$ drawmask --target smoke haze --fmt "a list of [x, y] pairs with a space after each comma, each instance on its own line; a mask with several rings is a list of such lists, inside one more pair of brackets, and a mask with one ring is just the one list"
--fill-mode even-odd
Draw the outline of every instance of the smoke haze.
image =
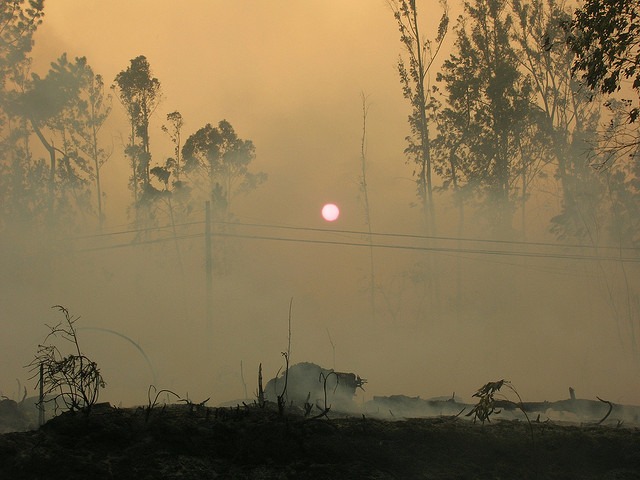
[[[291, 362], [307, 361], [369, 379], [361, 399], [396, 393], [427, 398], [452, 394], [468, 400], [482, 384], [504, 378], [512, 381], [525, 401], [566, 399], [570, 385], [582, 399], [598, 396], [627, 405], [640, 403], [638, 356], [629, 345], [633, 327], [613, 314], [625, 301], [619, 293], [626, 278], [637, 291], [639, 266], [613, 262], [566, 258], [591, 253], [575, 248], [557, 249], [532, 242], [557, 243], [549, 231], [549, 219], [557, 214], [558, 198], [540, 193], [529, 201], [529, 230], [526, 243], [502, 243], [459, 240], [456, 208], [447, 193], [436, 194], [440, 241], [414, 237], [425, 233], [413, 173], [404, 156], [410, 108], [403, 96], [396, 66], [401, 47], [396, 23], [387, 2], [366, 0], [268, 1], [95, 1], [49, 0], [35, 41], [33, 70], [44, 76], [50, 63], [66, 51], [70, 59], [82, 55], [108, 85], [137, 55], [145, 55], [162, 86], [163, 99], [150, 123], [153, 164], [173, 155], [173, 146], [161, 129], [169, 112], [179, 111], [185, 120], [184, 139], [206, 124], [227, 119], [241, 138], [253, 141], [257, 152], [250, 171], [267, 173], [267, 181], [249, 194], [233, 199], [235, 225], [214, 224], [214, 249], [224, 246], [228, 271], [214, 270], [211, 326], [206, 319], [204, 204], [194, 210], [175, 242], [167, 218], [136, 246], [127, 210], [133, 198], [126, 184], [131, 171], [123, 150], [128, 132], [126, 114], [116, 98], [102, 137], [113, 153], [103, 169], [106, 220], [104, 235], [70, 238], [67, 252], [49, 259], [37, 240], [7, 234], [2, 242], [0, 288], [3, 340], [0, 352], [0, 393], [15, 397], [16, 379], [33, 388], [25, 369], [50, 326], [63, 319], [52, 305], [63, 305], [77, 317], [81, 347], [101, 367], [107, 386], [100, 399], [127, 405], [145, 403], [149, 383], [200, 401], [211, 396], [210, 405], [254, 394], [260, 362], [267, 380], [284, 364], [281, 352], [287, 351], [291, 300]], [[372, 231], [396, 235], [372, 236], [370, 250], [361, 184], [362, 92], [367, 95], [366, 140], [367, 179]], [[431, 35], [441, 14], [436, 1], [421, 6], [424, 31]], [[489, 239], [478, 216], [468, 213], [462, 238]], [[331, 224], [322, 220], [320, 210], [327, 201], [340, 205], [341, 217]], [[375, 269], [374, 313], [369, 298], [371, 250]], [[143, 348], [151, 366], [134, 346], [123, 335]], [[438, 272], [438, 285], [431, 284], [429, 271]], [[462, 9], [452, 4], [453, 19]]]

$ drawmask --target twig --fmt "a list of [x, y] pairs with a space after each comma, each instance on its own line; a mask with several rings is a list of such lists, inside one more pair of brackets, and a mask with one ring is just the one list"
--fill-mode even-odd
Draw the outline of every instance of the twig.
[[[148, 404], [145, 408], [145, 421], [148, 421], [151, 412], [157, 405], [159, 396], [163, 393], [167, 393], [167, 398], [169, 393], [173, 395], [180, 400], [180, 396], [171, 390], [165, 389], [158, 391], [154, 385], [150, 385], [148, 391]], [[153, 389], [156, 393], [155, 397], [153, 401], [151, 401], [151, 389]]]
[[602, 402], [608, 404], [609, 408], [608, 412], [606, 414], [597, 424], [599, 425], [601, 424], [607, 419], [611, 412], [613, 408], [613, 407], [612, 403], [608, 401], [596, 396], [597, 399]]

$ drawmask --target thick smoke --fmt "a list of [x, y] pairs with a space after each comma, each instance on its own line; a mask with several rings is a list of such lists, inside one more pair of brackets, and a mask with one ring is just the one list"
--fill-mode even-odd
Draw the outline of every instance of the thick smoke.
[[[128, 131], [125, 113], [116, 99], [102, 139], [113, 152], [103, 169], [106, 219], [105, 230], [63, 235], [63, 248], [14, 232], [2, 232], [0, 251], [0, 300], [4, 341], [0, 353], [0, 393], [15, 398], [19, 384], [34, 388], [25, 368], [48, 331], [45, 325], [61, 321], [52, 305], [64, 305], [78, 319], [79, 337], [86, 354], [99, 363], [107, 385], [101, 399], [123, 405], [146, 403], [149, 384], [170, 389], [197, 402], [211, 397], [210, 404], [255, 397], [259, 363], [267, 381], [284, 366], [281, 353], [291, 345], [291, 363], [307, 362], [368, 378], [366, 391], [357, 390], [356, 401], [370, 400], [374, 395], [457, 396], [467, 400], [482, 384], [503, 378], [511, 380], [525, 400], [565, 399], [571, 386], [581, 398], [603, 397], [626, 405], [640, 402], [638, 359], [632, 340], [638, 336], [626, 313], [626, 283], [638, 288], [638, 265], [581, 259], [592, 252], [533, 244], [557, 242], [549, 232], [549, 221], [557, 212], [557, 197], [540, 193], [529, 200], [530, 234], [524, 244], [488, 237], [482, 214], [469, 210], [461, 240], [455, 203], [449, 193], [437, 193], [440, 240], [426, 239], [411, 165], [405, 161], [408, 106], [404, 101], [395, 66], [401, 47], [392, 15], [384, 2], [271, 2], [247, 7], [246, 2], [188, 2], [190, 15], [177, 14], [173, 2], [111, 2], [80, 10], [74, 1], [47, 2], [45, 19], [35, 39], [34, 69], [44, 75], [50, 62], [66, 50], [70, 58], [83, 55], [108, 84], [136, 56], [144, 53], [163, 86], [164, 97], [150, 126], [153, 160], [159, 162], [172, 154], [172, 145], [160, 128], [168, 112], [179, 110], [185, 120], [185, 138], [206, 124], [228, 119], [241, 137], [256, 145], [255, 170], [268, 173], [268, 180], [249, 194], [234, 200], [232, 224], [214, 223], [212, 241], [216, 255], [211, 294], [212, 317], [206, 315], [205, 203], [196, 205], [174, 234], [165, 211], [151, 232], [131, 225], [128, 161], [123, 154]], [[390, 234], [368, 237], [361, 185], [362, 91], [370, 95], [366, 131], [367, 181], [372, 232]], [[328, 201], [340, 205], [340, 220], [327, 225], [319, 210]], [[375, 269], [373, 308], [370, 289], [372, 252]]]

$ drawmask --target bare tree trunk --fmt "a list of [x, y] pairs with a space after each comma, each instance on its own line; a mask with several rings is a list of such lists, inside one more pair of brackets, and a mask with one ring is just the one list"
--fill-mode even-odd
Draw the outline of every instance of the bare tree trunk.
[[31, 119], [30, 122], [34, 131], [44, 147], [48, 151], [50, 159], [48, 187], [48, 197], [49, 222], [53, 221], [54, 215], [55, 193], [55, 182], [56, 160], [56, 149], [45, 137], [35, 121]]
[[[92, 125], [92, 143], [91, 148], [95, 171], [95, 178], [97, 199], [98, 219], [98, 223], [99, 231], [102, 231], [104, 224], [104, 216], [102, 206], [102, 196], [100, 176], [100, 170], [101, 168], [98, 150], [98, 139], [97, 137], [98, 131], [95, 125]], [[95, 111], [93, 111], [94, 106], [92, 105], [92, 116], [95, 117]]]
[[431, 42], [425, 42], [420, 33], [415, 0], [395, 0], [389, 2], [401, 32], [401, 40], [410, 58], [408, 69], [401, 57], [398, 65], [404, 95], [411, 103], [413, 111], [409, 119], [413, 138], [408, 149], [418, 166], [418, 195], [421, 201], [427, 237], [425, 258], [426, 262], [426, 272], [423, 282], [425, 286], [425, 296], [429, 295], [431, 311], [437, 315], [440, 308], [440, 284], [438, 260], [434, 253], [428, 250], [433, 247], [437, 231], [436, 212], [433, 198], [431, 149], [428, 126], [429, 91], [426, 87], [430, 68], [442, 45], [447, 30], [448, 20], [448, 10], [446, 2], [442, 2], [444, 10], [438, 29], [438, 33], [434, 43], [436, 52], [432, 51]]
[[372, 231], [370, 209], [366, 171], [366, 124], [369, 105], [368, 107], [365, 94], [361, 93], [363, 121], [361, 144], [361, 188], [363, 195], [365, 214], [365, 220], [368, 230], [370, 272], [369, 279], [369, 296], [372, 321], [375, 323], [376, 318], [375, 295], [375, 273], [374, 254], [372, 242]]

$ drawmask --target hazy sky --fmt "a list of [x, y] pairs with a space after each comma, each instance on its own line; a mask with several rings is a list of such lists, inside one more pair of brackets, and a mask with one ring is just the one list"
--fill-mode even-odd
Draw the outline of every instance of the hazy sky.
[[[279, 193], [270, 196], [276, 204], [260, 214], [285, 223], [293, 213], [286, 206], [292, 202], [309, 207], [296, 213], [295, 222], [310, 220], [307, 215], [317, 217], [317, 204], [324, 198], [354, 196], [346, 190], [357, 180], [362, 122], [360, 92], [369, 94], [368, 148], [373, 176], [376, 168], [392, 173], [393, 183], [385, 181], [385, 192], [390, 188], [408, 192], [405, 203], [413, 199], [413, 191], [407, 180], [413, 171], [404, 163], [403, 154], [408, 107], [403, 100], [395, 67], [400, 49], [397, 29], [386, 1], [234, 2], [198, 1], [84, 2], [81, 9], [75, 1], [48, 2], [45, 20], [37, 39], [36, 53], [53, 59], [63, 50], [70, 56], [87, 56], [90, 65], [109, 82], [138, 55], [145, 55], [162, 84], [164, 99], [154, 119], [158, 128], [168, 112], [179, 110], [184, 118], [186, 136], [208, 123], [215, 123], [224, 118], [230, 121], [240, 136], [253, 140], [257, 149], [256, 169], [268, 172], [272, 178], [266, 188]], [[151, 139], [156, 156], [170, 154], [170, 146], [157, 127]], [[315, 191], [298, 185], [302, 177], [313, 178]], [[104, 172], [126, 167], [126, 163], [115, 158]], [[428, 10], [437, 14], [433, 22], [439, 19], [436, 1]], [[165, 146], [165, 152], [157, 152], [159, 143]], [[126, 138], [126, 127], [120, 131]]]
[[[485, 382], [506, 378], [513, 381], [525, 400], [566, 398], [570, 385], [584, 398], [599, 396], [624, 403], [640, 403], [637, 360], [619, 346], [626, 329], [616, 322], [602, 293], [601, 269], [587, 263], [447, 253], [436, 256], [436, 266], [443, 274], [438, 308], [428, 303], [434, 292], [420, 280], [434, 260], [412, 250], [375, 249], [377, 318], [371, 319], [368, 296], [369, 250], [361, 247], [252, 240], [234, 241], [233, 273], [215, 278], [215, 339], [204, 339], [203, 244], [201, 238], [178, 246], [112, 249], [61, 260], [60, 268], [39, 273], [37, 259], [22, 268], [25, 276], [11, 282], [10, 318], [28, 327], [14, 332], [18, 348], [2, 358], [11, 365], [0, 382], [26, 377], [20, 368], [55, 316], [48, 307], [59, 302], [81, 317], [84, 325], [112, 329], [132, 337], [148, 352], [158, 375], [158, 387], [191, 394], [196, 401], [211, 395], [213, 403], [244, 396], [239, 367], [242, 360], [249, 396], [255, 391], [257, 366], [262, 361], [267, 379], [282, 365], [280, 352], [287, 349], [288, 304], [292, 297], [293, 362], [310, 361], [363, 375], [369, 382], [365, 396], [399, 394], [429, 396], [457, 394], [467, 399]], [[160, 129], [167, 113], [179, 110], [185, 121], [183, 139], [206, 124], [228, 119], [240, 137], [254, 141], [257, 156], [251, 170], [267, 172], [269, 181], [239, 201], [233, 209], [239, 221], [271, 225], [365, 231], [366, 227], [359, 187], [362, 116], [361, 92], [368, 94], [367, 157], [373, 231], [408, 234], [422, 233], [419, 209], [409, 207], [416, 200], [411, 168], [403, 157], [409, 107], [403, 98], [395, 65], [402, 47], [392, 13], [385, 0], [226, 1], [114, 0], [46, 0], [44, 22], [35, 38], [35, 70], [44, 74], [49, 63], [66, 51], [70, 57], [83, 56], [108, 85], [137, 55], [145, 55], [162, 86], [164, 98], [152, 121], [151, 146], [155, 162], [172, 155], [172, 147]], [[106, 400], [145, 403], [150, 372], [133, 349], [113, 338], [86, 331], [87, 354], [97, 356], [109, 383]], [[126, 188], [129, 168], [121, 146], [128, 124], [116, 99], [104, 141], [113, 144], [113, 155], [103, 170], [109, 231], [123, 230], [131, 194]], [[237, 230], [241, 233], [349, 243], [366, 241], [362, 235], [276, 230]], [[425, 36], [431, 37], [441, 13], [438, 1], [418, 1]], [[555, 207], [553, 199], [532, 199], [529, 214], [544, 224]], [[455, 234], [454, 212], [445, 196], [440, 201], [443, 235]], [[343, 213], [337, 223], [327, 225], [319, 216], [325, 201], [338, 202]], [[387, 244], [416, 246], [411, 239], [393, 238]], [[614, 288], [619, 272], [608, 265], [606, 272]], [[453, 19], [461, 9], [457, 3], [451, 3]], [[469, 218], [469, 234], [480, 235]]]

